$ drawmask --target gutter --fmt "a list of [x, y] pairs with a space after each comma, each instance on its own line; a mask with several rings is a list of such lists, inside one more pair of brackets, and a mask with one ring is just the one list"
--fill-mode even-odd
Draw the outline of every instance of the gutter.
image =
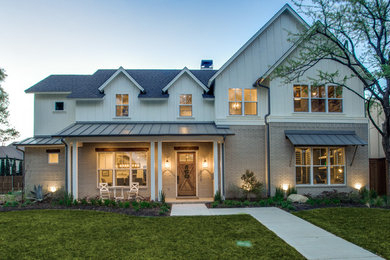
[[271, 113], [270, 94], [270, 89], [268, 86], [262, 85], [260, 80], [258, 80], [253, 84], [256, 88], [256, 86], [264, 88], [268, 90], [268, 111], [266, 115], [264, 117], [264, 121], [266, 125], [267, 137], [266, 135], [267, 143], [267, 196], [270, 197], [271, 193], [270, 174], [270, 135], [268, 117], [269, 117]]
[[69, 161], [68, 155], [68, 151], [69, 147], [67, 143], [65, 142], [63, 138], [60, 138], [61, 142], [65, 145], [65, 185], [66, 193], [69, 193], [69, 188], [70, 184], [68, 182], [68, 175], [67, 177], [68, 171], [68, 159]]

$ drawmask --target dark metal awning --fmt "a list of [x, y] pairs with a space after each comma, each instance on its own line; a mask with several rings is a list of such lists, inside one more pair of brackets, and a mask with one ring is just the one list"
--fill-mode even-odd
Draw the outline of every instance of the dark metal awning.
[[193, 123], [174, 123], [140, 122], [76, 122], [58, 133], [53, 137], [93, 137], [116, 136], [191, 136], [218, 136], [235, 135], [227, 126], [216, 126], [213, 122]]
[[339, 146], [362, 145], [367, 145], [367, 142], [362, 139], [357, 135], [356, 135], [355, 131], [332, 131], [324, 130], [320, 131], [310, 130], [286, 130], [285, 133], [286, 138], [288, 138], [294, 146]]
[[22, 146], [41, 145], [63, 145], [60, 138], [54, 138], [50, 136], [38, 136], [34, 137], [31, 137], [17, 143], [14, 145]]

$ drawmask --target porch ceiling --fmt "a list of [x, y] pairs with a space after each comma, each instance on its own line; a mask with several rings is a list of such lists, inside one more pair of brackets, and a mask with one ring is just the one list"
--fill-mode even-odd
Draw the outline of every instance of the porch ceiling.
[[193, 136], [216, 136], [235, 135], [227, 126], [217, 126], [212, 122], [193, 123], [147, 122], [76, 122], [58, 133], [53, 137], [93, 137], [116, 136]]

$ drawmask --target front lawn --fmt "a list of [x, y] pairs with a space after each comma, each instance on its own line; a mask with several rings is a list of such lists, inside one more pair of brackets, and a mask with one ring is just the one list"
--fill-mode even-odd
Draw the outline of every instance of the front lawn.
[[390, 259], [390, 210], [370, 208], [325, 208], [320, 209], [301, 211], [294, 214], [332, 233], [349, 241], [366, 249], [387, 259]]
[[[187, 217], [133, 217], [120, 214], [91, 211], [73, 210], [31, 210], [26, 211], [0, 212], [0, 254], [3, 259], [18, 259], [25, 258], [32, 259], [43, 258], [47, 259], [64, 258], [135, 259], [153, 258], [158, 259], [297, 259], [304, 259], [297, 251], [288, 245], [249, 215], [217, 216]], [[238, 246], [236, 241], [245, 241], [238, 243], [244, 246]]]

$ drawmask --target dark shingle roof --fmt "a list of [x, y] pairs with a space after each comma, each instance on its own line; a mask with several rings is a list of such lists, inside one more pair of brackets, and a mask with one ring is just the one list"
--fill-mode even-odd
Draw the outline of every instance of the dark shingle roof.
[[0, 158], [6, 158], [8, 157], [10, 159], [23, 160], [23, 152], [19, 150], [18, 150], [13, 146], [0, 146]]
[[[114, 74], [118, 70], [109, 70], [99, 70], [91, 75], [52, 75], [39, 82], [25, 91], [26, 93], [47, 92], [45, 93], [56, 92], [69, 92], [68, 98], [101, 98], [105, 95], [97, 89]], [[151, 70], [143, 69], [141, 70], [125, 70], [140, 85], [145, 89], [145, 93], [140, 93], [139, 97], [144, 98], [162, 98], [170, 96], [162, 93], [162, 89], [179, 74], [182, 70]], [[218, 70], [190, 70], [194, 75], [200, 81], [207, 86], [208, 81]]]

